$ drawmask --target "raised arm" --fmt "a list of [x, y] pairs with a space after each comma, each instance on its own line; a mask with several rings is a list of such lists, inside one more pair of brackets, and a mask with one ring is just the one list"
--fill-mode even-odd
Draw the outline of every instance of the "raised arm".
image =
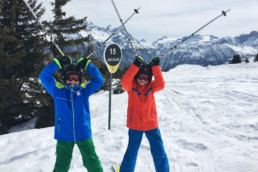
[[71, 57], [67, 56], [64, 56], [59, 60], [55, 58], [53, 60], [54, 62], [47, 65], [42, 71], [39, 76], [39, 77], [41, 81], [43, 86], [49, 93], [53, 98], [54, 93], [54, 89], [56, 84], [56, 82], [53, 76], [53, 75], [56, 71], [61, 69], [62, 67], [71, 63], [72, 62]]
[[143, 58], [139, 56], [138, 55], [135, 59], [134, 63], [131, 65], [124, 75], [121, 81], [121, 84], [123, 88], [127, 91], [131, 90], [132, 89], [132, 85], [135, 74], [136, 75], [140, 68], [143, 62]]
[[78, 67], [83, 68], [83, 69], [88, 71], [88, 75], [92, 77], [92, 78], [88, 84], [87, 83], [85, 91], [87, 91], [89, 95], [93, 94], [96, 91], [101, 88], [102, 84], [103, 84], [104, 80], [100, 72], [97, 67], [93, 64], [92, 64], [90, 59], [80, 58], [77, 63]]
[[158, 56], [156, 56], [152, 58], [152, 63], [151, 61], [152, 67], [152, 72], [154, 76], [154, 81], [152, 83], [153, 91], [156, 92], [161, 90], [164, 89], [165, 85], [165, 83], [162, 73], [160, 65], [160, 60]]
[[40, 79], [43, 86], [53, 98], [54, 93], [54, 89], [56, 84], [55, 78], [54, 80], [53, 74], [58, 70], [59, 70], [59, 69], [58, 65], [55, 62], [48, 64], [42, 71], [39, 76]]

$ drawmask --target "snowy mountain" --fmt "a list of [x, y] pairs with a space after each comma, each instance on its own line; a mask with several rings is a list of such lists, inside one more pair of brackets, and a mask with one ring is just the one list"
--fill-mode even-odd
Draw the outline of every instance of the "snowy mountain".
[[[165, 89], [155, 94], [158, 115], [159, 125], [167, 154], [171, 171], [176, 172], [258, 172], [258, 118], [257, 113], [258, 91], [258, 63], [243, 63], [233, 65], [229, 64], [203, 67], [196, 65], [181, 65], [167, 72], [163, 72], [166, 84]], [[109, 93], [106, 91], [100, 91], [89, 98], [92, 122], [93, 140], [105, 172], [113, 172], [111, 168], [113, 164], [118, 164], [121, 162], [127, 146], [128, 140], [128, 130], [126, 127], [126, 115], [128, 99], [126, 92], [119, 95], [112, 95], [112, 117], [111, 130], [107, 130], [108, 126], [108, 101]], [[12, 133], [0, 136], [0, 172], [47, 172], [52, 171], [55, 161], [55, 152], [56, 142], [53, 138], [54, 128], [50, 128], [29, 130]], [[144, 134], [138, 157], [135, 172], [155, 172], [154, 166], [150, 151], [149, 144]], [[77, 172], [86, 171], [83, 167], [80, 153], [76, 145], [75, 147], [70, 172]]]
[[[242, 59], [249, 58], [254, 58], [258, 51], [258, 31], [254, 31], [249, 34], [242, 35], [235, 37], [229, 37], [219, 38], [215, 36], [211, 35], [196, 35], [174, 50], [165, 55], [161, 61], [161, 65], [163, 70], [167, 70], [173, 68], [178, 65], [183, 64], [197, 64], [205, 66], [210, 65], [224, 64], [230, 60], [235, 54], [239, 54]], [[174, 38], [169, 38], [165, 36], [151, 43], [150, 43], [143, 39], [139, 41], [131, 36], [133, 44], [137, 51], [137, 54], [143, 57], [146, 61], [150, 61], [151, 58], [156, 55], [160, 56], [164, 53], [169, 49], [185, 38], [176, 39]], [[106, 46], [110, 43], [116, 43], [122, 48], [122, 52], [123, 58], [119, 68], [123, 68], [129, 66], [133, 62], [134, 58], [133, 50], [131, 48], [126, 35], [123, 29], [121, 29], [107, 42]], [[88, 26], [87, 31], [80, 34], [92, 34], [91, 38], [94, 43], [99, 46], [103, 42], [112, 34], [118, 29], [109, 25], [105, 28], [99, 27], [88, 21]], [[96, 53], [99, 58], [103, 61], [103, 53], [105, 46], [102, 46]]]

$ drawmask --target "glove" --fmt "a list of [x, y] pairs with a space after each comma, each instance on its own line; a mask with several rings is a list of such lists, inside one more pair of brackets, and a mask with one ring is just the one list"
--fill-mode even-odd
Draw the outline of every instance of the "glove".
[[154, 56], [151, 61], [151, 65], [154, 66], [159, 66], [160, 64], [160, 57], [158, 56]]
[[88, 57], [88, 59], [81, 57], [77, 62], [77, 67], [80, 69], [84, 69], [85, 71], [87, 67], [90, 63], [91, 61]]
[[137, 67], [141, 68], [141, 67], [143, 63], [143, 58], [140, 56], [136, 56], [134, 62], [134, 63]]
[[66, 66], [67, 65], [72, 64], [72, 58], [69, 56], [65, 56], [67, 55], [63, 56], [59, 61], [57, 58], [54, 58], [53, 60], [59, 67], [60, 70], [61, 68]]

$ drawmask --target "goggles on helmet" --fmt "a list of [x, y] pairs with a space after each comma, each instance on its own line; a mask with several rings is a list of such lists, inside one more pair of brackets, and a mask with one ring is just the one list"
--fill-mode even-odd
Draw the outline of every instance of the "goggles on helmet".
[[79, 82], [79, 75], [75, 74], [69, 74], [66, 76], [66, 80], [70, 81], [74, 80], [75, 82]]
[[138, 74], [138, 77], [136, 77], [140, 80], [142, 80], [149, 81], [150, 77], [148, 75], [142, 74]]

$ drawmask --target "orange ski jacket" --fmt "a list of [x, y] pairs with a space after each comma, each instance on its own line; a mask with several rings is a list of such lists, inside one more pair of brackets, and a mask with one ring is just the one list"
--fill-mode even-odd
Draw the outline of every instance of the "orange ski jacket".
[[132, 64], [128, 70], [124, 75], [121, 82], [122, 87], [127, 91], [128, 95], [128, 99], [127, 120], [127, 127], [135, 130], [146, 131], [154, 129], [158, 127], [158, 122], [156, 106], [155, 100], [154, 93], [161, 90], [165, 87], [165, 83], [160, 66], [152, 66], [152, 72], [154, 76], [154, 80], [149, 83], [145, 85], [141, 86], [135, 81], [134, 77], [140, 69], [136, 65]]

